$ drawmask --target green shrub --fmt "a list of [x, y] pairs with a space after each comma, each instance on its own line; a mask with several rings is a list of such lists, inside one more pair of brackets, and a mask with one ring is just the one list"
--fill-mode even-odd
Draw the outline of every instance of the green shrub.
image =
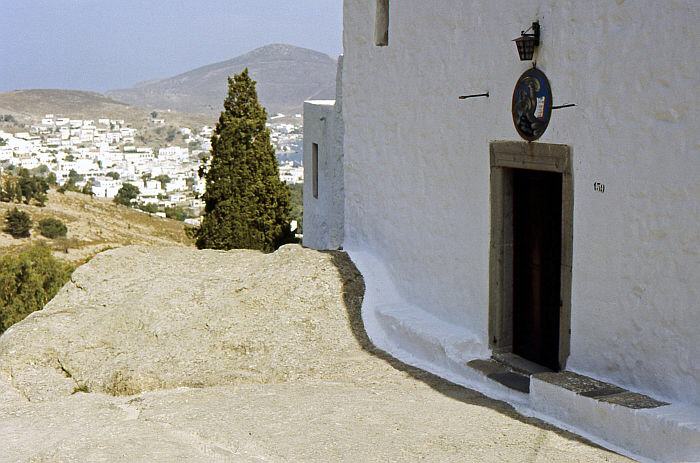
[[171, 182], [173, 180], [167, 175], [160, 175], [154, 178], [154, 180], [161, 182], [161, 187], [162, 189], [166, 189], [167, 184]]
[[126, 206], [131, 206], [131, 201], [137, 198], [140, 193], [139, 188], [131, 184], [126, 183], [122, 186], [113, 200], [115, 203], [120, 204]]
[[53, 257], [49, 248], [43, 245], [36, 245], [17, 255], [5, 255], [0, 257], [0, 334], [14, 324], [20, 321], [33, 312], [42, 309], [56, 294], [59, 290], [70, 278], [73, 268], [70, 264], [59, 261]]
[[41, 235], [48, 238], [53, 239], [63, 237], [65, 237], [67, 233], [67, 226], [61, 221], [57, 219], [53, 218], [42, 219], [39, 223], [39, 230]]
[[92, 189], [92, 181], [88, 181], [81, 190], [81, 193], [84, 194], [88, 195], [93, 196], [95, 195]]
[[0, 201], [5, 202], [21, 202], [22, 194], [19, 182], [19, 178], [17, 176], [9, 175], [2, 175], [0, 178]]
[[33, 201], [42, 208], [46, 203], [49, 186], [49, 182], [41, 176], [33, 175], [26, 169], [19, 169], [19, 176], [13, 175], [4, 175], [0, 176], [0, 201], [7, 202], [12, 202], [29, 204]]
[[136, 208], [142, 211], [153, 214], [159, 212], [159, 207], [155, 204], [150, 203], [148, 204], [137, 204]]
[[167, 218], [176, 220], [183, 221], [188, 218], [188, 215], [184, 208], [180, 206], [175, 206], [173, 207], [166, 207], [164, 212], [165, 212]]
[[[69, 172], [68, 178], [63, 185], [59, 187], [57, 191], [60, 193], [65, 194], [66, 191], [70, 191], [80, 193], [91, 194], [77, 186], [77, 182], [78, 183], [84, 180], [84, 176], [77, 173], [75, 170], [71, 169]], [[91, 192], [91, 186], [90, 189]]]
[[55, 173], [53, 172], [49, 172], [46, 177], [46, 179], [47, 183], [51, 186], [53, 186], [57, 185], [57, 177]]
[[30, 231], [32, 227], [32, 222], [29, 214], [16, 208], [14, 208], [6, 213], [5, 218], [5, 227], [4, 231], [9, 234], [14, 238], [25, 238], [30, 236]]

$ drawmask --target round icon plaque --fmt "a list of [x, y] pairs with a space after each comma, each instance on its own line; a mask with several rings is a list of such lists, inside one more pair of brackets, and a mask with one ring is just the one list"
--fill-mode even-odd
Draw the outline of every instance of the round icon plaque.
[[534, 141], [540, 138], [547, 129], [552, 114], [552, 93], [549, 81], [545, 74], [537, 68], [531, 68], [521, 75], [517, 82], [513, 95], [512, 106], [512, 114], [515, 127], [520, 136], [527, 141]]

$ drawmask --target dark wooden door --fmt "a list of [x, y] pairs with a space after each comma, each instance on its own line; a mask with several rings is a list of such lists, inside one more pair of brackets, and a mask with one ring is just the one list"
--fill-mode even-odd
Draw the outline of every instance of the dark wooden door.
[[513, 286], [513, 353], [553, 370], [559, 370], [559, 340], [562, 220], [562, 174], [518, 169], [513, 171]]

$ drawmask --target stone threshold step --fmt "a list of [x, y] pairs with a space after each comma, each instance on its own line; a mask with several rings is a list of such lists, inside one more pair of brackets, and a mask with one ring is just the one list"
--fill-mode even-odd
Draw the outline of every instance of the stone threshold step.
[[618, 405], [632, 409], [648, 409], [661, 407], [669, 404], [639, 393], [632, 392], [621, 387], [569, 371], [555, 372], [512, 355], [498, 355], [491, 359], [476, 359], [468, 362], [468, 366], [481, 373], [487, 378], [515, 391], [530, 394], [531, 377], [589, 398], [602, 402]]
[[517, 371], [494, 359], [476, 359], [467, 363], [468, 366], [481, 373], [487, 378], [496, 382], [510, 389], [527, 394], [530, 392], [530, 375], [524, 372]]

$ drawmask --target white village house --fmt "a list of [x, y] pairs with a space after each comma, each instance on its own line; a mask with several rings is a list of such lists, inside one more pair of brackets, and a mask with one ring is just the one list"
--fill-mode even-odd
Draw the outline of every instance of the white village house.
[[[340, 60], [337, 101], [306, 102], [304, 120], [304, 245], [320, 249], [346, 249], [364, 276], [366, 285], [363, 318], [372, 342], [401, 360], [513, 404], [521, 412], [548, 420], [628, 455], [658, 461], [700, 461], [700, 47], [700, 2], [693, 0], [660, 1], [490, 0], [344, 0], [344, 57]], [[537, 21], [541, 34], [532, 59], [520, 60], [514, 41]]]

